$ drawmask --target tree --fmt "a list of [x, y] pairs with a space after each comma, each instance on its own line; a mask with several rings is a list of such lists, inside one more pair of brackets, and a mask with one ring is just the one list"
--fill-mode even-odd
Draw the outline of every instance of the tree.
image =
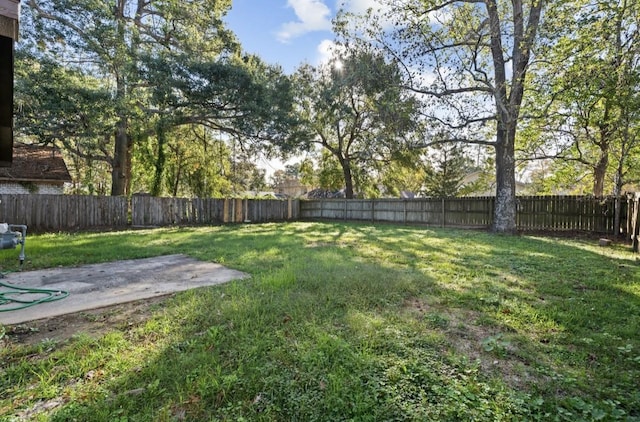
[[398, 153], [390, 163], [383, 165], [378, 169], [379, 181], [383, 189], [382, 196], [402, 197], [404, 191], [413, 194], [420, 193], [423, 189], [426, 176], [426, 168], [421, 150], [408, 150]]
[[[435, 0], [403, 0], [396, 2], [381, 18], [370, 11], [355, 30], [351, 24], [353, 17], [347, 16], [339, 21], [338, 29], [353, 42], [365, 42], [379, 49], [401, 64], [404, 71], [405, 87], [425, 99], [424, 118], [436, 131], [444, 129], [454, 133], [454, 137], [437, 142], [460, 142], [490, 145], [495, 149], [496, 179], [496, 197], [493, 227], [495, 232], [510, 233], [516, 230], [515, 164], [515, 143], [527, 76], [545, 2], [540, 0], [503, 2], [498, 0], [463, 0], [454, 2]], [[487, 125], [491, 125], [494, 141], [477, 135], [486, 133]]]
[[280, 185], [291, 179], [291, 177], [283, 170], [276, 170], [271, 176], [269, 185], [271, 188], [275, 188]]
[[17, 50], [15, 99], [16, 115], [16, 133], [25, 140], [35, 140], [45, 144], [60, 146], [70, 155], [75, 184], [73, 191], [77, 193], [103, 193], [109, 188], [102, 183], [104, 175], [103, 168], [112, 166], [112, 157], [108, 150], [112, 139], [113, 128], [117, 120], [117, 113], [113, 103], [111, 93], [102, 80], [75, 69], [68, 69], [45, 57], [38, 57], [25, 50]]
[[640, 35], [637, 23], [640, 18], [640, 4], [629, 0], [614, 1], [575, 0], [554, 4], [550, 10], [557, 16], [572, 16], [562, 21], [562, 27], [553, 29], [557, 39], [555, 43], [545, 46], [543, 52], [546, 60], [540, 63], [539, 76], [533, 79], [537, 102], [526, 105], [529, 112], [544, 116], [545, 120], [535, 120], [522, 149], [524, 158], [561, 160], [564, 168], [572, 168], [579, 173], [582, 166], [591, 172], [592, 194], [601, 198], [607, 191], [619, 195], [626, 180], [633, 181], [631, 161], [638, 152], [638, 125], [640, 94], [637, 89], [640, 72]]
[[[113, 2], [97, 2], [90, 0], [29, 0], [23, 24], [28, 30], [23, 44], [32, 49], [39, 59], [45, 58], [70, 70], [101, 80], [100, 89], [107, 89], [117, 118], [111, 125], [109, 144], [99, 147], [112, 166], [112, 195], [121, 195], [130, 191], [132, 151], [136, 140], [154, 133], [157, 126], [155, 121], [163, 110], [157, 107], [165, 104], [156, 101], [162, 94], [170, 91], [165, 80], [147, 78], [153, 73], [146, 71], [159, 61], [173, 59], [180, 55], [195, 57], [209, 63], [238, 53], [239, 47], [232, 35], [224, 26], [222, 18], [230, 6], [230, 0], [205, 0], [194, 2], [147, 0], [117, 0]], [[104, 143], [104, 137], [95, 140]]]
[[172, 128], [164, 135], [163, 147], [167, 155], [161, 164], [158, 159], [166, 154], [158, 154], [160, 136], [150, 137], [139, 141], [133, 159], [134, 167], [138, 170], [134, 173], [132, 184], [137, 191], [149, 192], [157, 196], [167, 195], [174, 196], [218, 197], [228, 195], [232, 192], [231, 169], [233, 165], [231, 147], [214, 132], [200, 125], [185, 125]]
[[148, 62], [147, 79], [165, 81], [164, 85], [154, 93], [154, 102], [159, 108], [158, 112], [163, 119], [172, 125], [199, 124], [233, 136], [240, 142], [245, 150], [256, 148], [267, 154], [275, 150], [274, 145], [282, 144], [294, 134], [296, 121], [293, 116], [292, 103], [292, 88], [290, 79], [283, 73], [281, 67], [268, 65], [255, 56], [249, 55], [236, 55], [211, 61], [204, 61], [197, 56], [176, 55], [169, 60], [167, 56]]
[[305, 157], [299, 162], [294, 163], [286, 165], [284, 171], [286, 175], [290, 178], [295, 179], [299, 181], [304, 185], [309, 187], [316, 186], [318, 177], [317, 176], [313, 161], [310, 157]]
[[330, 191], [337, 191], [344, 187], [344, 174], [339, 162], [336, 157], [326, 150], [321, 150], [321, 157], [319, 161], [318, 176], [318, 184], [320, 188]]
[[430, 160], [425, 167], [425, 174], [424, 193], [429, 196], [438, 197], [452, 197], [457, 196], [461, 189], [461, 183], [471, 167], [471, 160], [466, 156], [462, 146], [458, 144], [440, 144], [434, 150], [431, 155]]
[[306, 138], [300, 137], [294, 140], [295, 144], [287, 144], [289, 148], [310, 149], [314, 144], [332, 155], [341, 169], [346, 198], [354, 198], [354, 183], [356, 170], [364, 173], [364, 168], [376, 161], [388, 160], [394, 151], [403, 149], [412, 130], [415, 113], [415, 102], [411, 97], [404, 95], [400, 87], [399, 70], [393, 63], [386, 62], [381, 56], [365, 51], [353, 51], [341, 57], [335, 54], [330, 63], [315, 68], [307, 65], [300, 68], [294, 78], [298, 95], [297, 102], [303, 131], [308, 134]]

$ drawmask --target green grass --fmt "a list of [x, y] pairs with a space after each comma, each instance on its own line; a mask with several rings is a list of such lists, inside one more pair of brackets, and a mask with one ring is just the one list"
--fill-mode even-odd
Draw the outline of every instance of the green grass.
[[[181, 253], [251, 273], [251, 279], [179, 294], [156, 307], [148, 319], [139, 324], [115, 327], [104, 335], [92, 337], [81, 333], [64, 342], [46, 341], [30, 346], [11, 343], [11, 334], [0, 352], [0, 419], [22, 414], [36, 420], [148, 421], [195, 420], [322, 421], [382, 421], [640, 420], [640, 267], [635, 256], [624, 247], [600, 248], [592, 241], [500, 236], [477, 232], [408, 227], [347, 224], [298, 223], [35, 236], [27, 238], [28, 268], [43, 268]], [[15, 253], [3, 252], [0, 262], [4, 269], [14, 268]]]

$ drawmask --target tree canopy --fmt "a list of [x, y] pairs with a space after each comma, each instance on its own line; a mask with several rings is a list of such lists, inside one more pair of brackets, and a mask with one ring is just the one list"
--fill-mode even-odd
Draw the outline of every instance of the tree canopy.
[[[17, 127], [42, 142], [60, 142], [70, 151], [84, 157], [108, 163], [112, 170], [112, 195], [130, 194], [132, 157], [137, 144], [150, 137], [156, 137], [156, 183], [162, 178], [166, 138], [179, 125], [200, 125], [247, 139], [260, 140], [263, 146], [287, 132], [291, 105], [288, 82], [278, 67], [265, 65], [258, 57], [244, 55], [235, 37], [224, 25], [223, 18], [231, 5], [231, 1], [205, 0], [194, 2], [147, 0], [117, 0], [114, 4], [89, 1], [29, 0], [23, 26], [26, 35], [20, 47], [25, 61], [21, 66], [18, 97], [33, 99], [26, 108], [18, 108]], [[82, 144], [82, 148], [72, 148], [73, 144]], [[77, 97], [80, 101], [65, 101]]]
[[[375, 14], [371, 11], [357, 24], [353, 24], [354, 16], [345, 15], [339, 24], [343, 34], [350, 40], [371, 45], [399, 63], [404, 71], [403, 77], [404, 87], [423, 99], [423, 120], [437, 132], [448, 131], [453, 137], [436, 142], [461, 142], [490, 145], [495, 149], [496, 177], [496, 206], [494, 216], [494, 230], [500, 232], [514, 232], [516, 221], [515, 179], [515, 142], [522, 102], [524, 97], [526, 77], [537, 38], [544, 2], [535, 0], [504, 2], [497, 0], [439, 1], [402, 0], [396, 3], [383, 14]], [[482, 136], [492, 131], [493, 139]], [[431, 144], [430, 139], [425, 139], [425, 145]]]
[[364, 171], [376, 161], [390, 161], [395, 153], [408, 148], [416, 117], [416, 104], [413, 98], [404, 94], [400, 86], [400, 73], [395, 63], [389, 63], [381, 56], [372, 52], [352, 50], [342, 55], [336, 53], [328, 64], [317, 67], [307, 65], [300, 68], [294, 78], [297, 93], [296, 102], [302, 131], [306, 132], [306, 136], [294, 139], [293, 148], [307, 149], [315, 144], [332, 155], [337, 161], [342, 172], [346, 198], [354, 198], [354, 170]]
[[532, 120], [527, 130], [527, 138], [520, 143], [520, 155], [526, 159], [553, 159], [554, 179], [564, 173], [570, 175], [568, 180], [558, 179], [569, 184], [581, 178], [592, 183], [586, 191], [600, 197], [607, 192], [619, 195], [624, 184], [639, 179], [635, 158], [639, 152], [639, 133], [640, 94], [637, 88], [640, 81], [640, 48], [637, 22], [640, 18], [640, 5], [631, 1], [607, 1], [575, 0], [553, 5], [549, 12], [556, 16], [555, 26], [547, 29], [555, 34], [556, 42], [542, 47], [540, 54], [545, 58], [536, 65], [532, 86], [536, 93], [526, 105], [525, 112], [545, 118]]

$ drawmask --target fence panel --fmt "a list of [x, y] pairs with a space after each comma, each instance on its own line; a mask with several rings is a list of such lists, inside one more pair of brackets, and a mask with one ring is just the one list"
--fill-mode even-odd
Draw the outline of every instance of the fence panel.
[[13, 194], [9, 195], [0, 195], [0, 221], [12, 224], [26, 224], [31, 232], [61, 231], [81, 230], [95, 228], [118, 228], [127, 226], [128, 203], [126, 197], [65, 195], [46, 195]]
[[131, 199], [132, 219], [132, 226], [141, 226], [191, 225], [252, 222], [288, 221], [297, 219], [299, 214], [299, 200], [252, 200], [248, 199], [174, 198], [161, 198], [148, 196], [136, 195]]
[[[441, 198], [354, 200], [332, 199], [305, 200], [300, 202], [300, 219], [310, 219], [345, 220], [423, 224], [446, 227], [488, 228], [492, 225], [495, 197], [469, 197], [467, 198]], [[560, 231], [585, 231], [615, 234], [614, 221], [615, 198], [597, 198], [585, 196], [527, 196], [517, 198], [517, 229], [525, 231], [545, 230]], [[628, 201], [622, 201], [620, 227], [627, 228], [627, 211]]]

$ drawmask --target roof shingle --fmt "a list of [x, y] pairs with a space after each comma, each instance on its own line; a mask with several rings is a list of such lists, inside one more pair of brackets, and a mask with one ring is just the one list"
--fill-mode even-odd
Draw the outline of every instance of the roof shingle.
[[0, 181], [24, 182], [71, 182], [72, 179], [65, 163], [58, 149], [52, 147], [48, 147], [37, 145], [31, 145], [16, 143], [13, 149], [13, 162], [11, 167], [0, 168]]

